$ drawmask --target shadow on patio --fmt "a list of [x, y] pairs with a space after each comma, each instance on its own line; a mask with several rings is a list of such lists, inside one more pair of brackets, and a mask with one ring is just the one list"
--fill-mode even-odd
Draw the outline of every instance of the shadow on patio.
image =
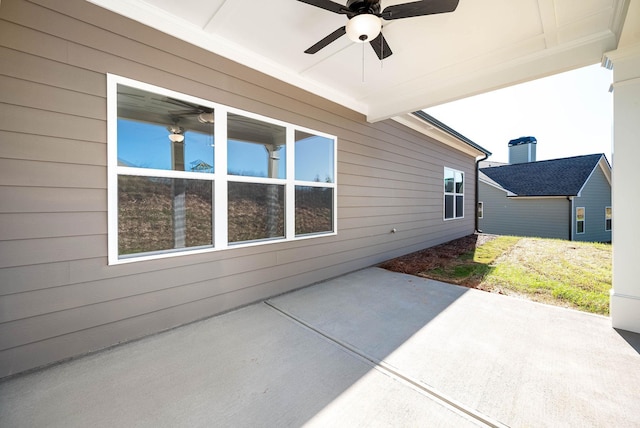
[[640, 424], [640, 416], [631, 411], [640, 398], [640, 355], [626, 342], [637, 338], [632, 334], [618, 335], [606, 318], [421, 279], [376, 268], [369, 268], [223, 315], [0, 383], [0, 426], [298, 426], [306, 424], [327, 426], [382, 425], [478, 426], [483, 424], [433, 396], [432, 392], [453, 398], [467, 409], [490, 417], [483, 422], [497, 420], [512, 426], [575, 426], [594, 425], [625, 426]]

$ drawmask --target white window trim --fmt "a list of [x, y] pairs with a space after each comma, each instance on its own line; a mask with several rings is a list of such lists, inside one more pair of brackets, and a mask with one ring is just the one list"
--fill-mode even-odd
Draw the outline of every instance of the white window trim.
[[[466, 192], [465, 174], [463, 171], [454, 169], [449, 167], [445, 166], [443, 172], [443, 178], [448, 170], [454, 173], [454, 192], [447, 192], [443, 190], [443, 220], [448, 221], [464, 219], [465, 217], [465, 211], [464, 204], [466, 203], [465, 190]], [[454, 197], [454, 204], [453, 208], [454, 212], [454, 217], [446, 218], [446, 196], [450, 195]], [[455, 217], [456, 200], [456, 196], [463, 196], [463, 215], [459, 217]], [[455, 174], [457, 173], [462, 174], [463, 193], [455, 193]]]
[[[585, 234], [586, 230], [586, 208], [584, 207], [576, 207], [575, 212], [575, 219], [576, 235], [580, 235]], [[581, 208], [582, 209], [584, 214], [584, 218], [583, 220], [578, 220], [578, 212]], [[583, 225], [582, 232], [578, 232], [578, 223], [579, 221], [583, 221]]]
[[[108, 218], [108, 264], [112, 265], [221, 251], [231, 249], [338, 235], [337, 217], [337, 166], [338, 140], [336, 136], [293, 124], [220, 104], [207, 100], [113, 74], [107, 74], [107, 141], [108, 171], [107, 188]], [[213, 108], [216, 113], [214, 133], [216, 137], [214, 164], [214, 173], [198, 173], [186, 171], [159, 170], [119, 166], [117, 160], [117, 88], [119, 84]], [[153, 176], [171, 178], [185, 178], [214, 181], [214, 219], [213, 226], [214, 242], [212, 246], [185, 249], [167, 250], [153, 254], [122, 256], [118, 254], [118, 175]], [[226, 125], [228, 112], [281, 126], [286, 129], [286, 142], [285, 146], [287, 163], [285, 179], [227, 175], [227, 132]], [[227, 183], [231, 181], [285, 185], [285, 236], [280, 238], [234, 243], [228, 243], [228, 215]], [[295, 130], [333, 140], [334, 144], [333, 161], [333, 183], [312, 182], [295, 179]], [[295, 190], [296, 186], [331, 188], [333, 193], [332, 219], [333, 227], [331, 231], [295, 236]]]
[[[611, 220], [611, 224], [612, 222], [613, 216], [612, 207], [610, 206], [606, 206], [605, 209], [605, 222], [604, 227], [606, 232], [608, 232], [612, 231], [612, 228], [608, 228], [607, 230], [607, 220]], [[611, 218], [609, 219], [607, 219], [607, 210], [608, 208], [611, 212]]]

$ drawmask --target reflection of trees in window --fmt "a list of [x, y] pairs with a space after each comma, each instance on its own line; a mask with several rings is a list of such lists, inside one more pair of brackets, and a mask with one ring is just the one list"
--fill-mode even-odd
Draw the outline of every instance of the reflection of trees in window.
[[284, 185], [250, 183], [228, 182], [228, 239], [230, 243], [284, 237]]
[[[212, 181], [207, 181], [120, 175], [118, 179], [118, 232], [119, 254], [143, 253], [188, 247], [211, 246], [213, 241], [212, 230]], [[180, 204], [175, 204], [175, 188], [180, 188], [183, 196]], [[180, 218], [177, 224], [175, 218]]]
[[329, 232], [333, 230], [333, 189], [327, 188], [303, 186], [296, 186], [295, 225], [295, 231], [296, 235], [310, 234], [324, 232]]

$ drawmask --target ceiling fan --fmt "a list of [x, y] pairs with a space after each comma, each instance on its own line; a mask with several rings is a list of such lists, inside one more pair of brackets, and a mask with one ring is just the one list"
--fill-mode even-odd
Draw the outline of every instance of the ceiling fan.
[[330, 0], [297, 0], [304, 3], [339, 14], [346, 15], [349, 20], [345, 26], [341, 27], [306, 50], [306, 54], [314, 54], [339, 38], [346, 34], [352, 41], [360, 43], [369, 42], [376, 54], [381, 60], [390, 56], [392, 52], [381, 32], [382, 20], [392, 20], [443, 13], [453, 12], [457, 7], [460, 0], [423, 0], [389, 6], [381, 11], [380, 0], [348, 0], [346, 6], [334, 2]]
[[214, 120], [213, 108], [205, 107], [181, 100], [167, 97], [166, 102], [185, 108], [181, 110], [171, 110], [167, 113], [175, 120], [179, 120], [181, 117], [188, 116], [193, 116], [201, 123], [206, 123], [213, 124]]

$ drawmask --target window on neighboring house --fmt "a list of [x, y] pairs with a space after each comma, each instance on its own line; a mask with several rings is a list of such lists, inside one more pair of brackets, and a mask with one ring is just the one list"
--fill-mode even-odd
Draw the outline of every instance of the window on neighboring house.
[[610, 207], [606, 207], [605, 210], [605, 231], [611, 231], [612, 229], [612, 208]]
[[483, 202], [481, 201], [478, 202], [477, 212], [478, 218], [481, 219], [483, 218]]
[[576, 208], [576, 232], [577, 234], [581, 234], [585, 233], [585, 208], [583, 207], [580, 207]]
[[464, 173], [450, 168], [444, 167], [444, 220], [463, 218], [464, 216]]
[[111, 263], [217, 250], [245, 245], [336, 233], [335, 173], [336, 167], [336, 137], [321, 133], [117, 76], [109, 75], [109, 259]]

